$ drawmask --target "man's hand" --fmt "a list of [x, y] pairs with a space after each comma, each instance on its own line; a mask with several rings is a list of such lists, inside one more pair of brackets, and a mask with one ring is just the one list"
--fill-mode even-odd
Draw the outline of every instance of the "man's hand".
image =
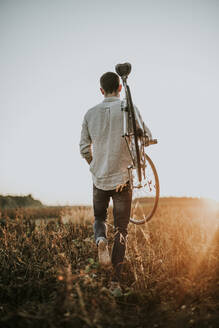
[[137, 134], [138, 137], [142, 137], [144, 134], [143, 130], [141, 128], [137, 128], [137, 132], [136, 130]]

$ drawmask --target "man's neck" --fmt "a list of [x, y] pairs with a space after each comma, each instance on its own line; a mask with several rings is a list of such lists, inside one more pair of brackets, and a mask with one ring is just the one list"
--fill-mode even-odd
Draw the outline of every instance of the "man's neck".
[[108, 94], [104, 94], [104, 98], [113, 97], [119, 97], [119, 93], [116, 93], [115, 92]]

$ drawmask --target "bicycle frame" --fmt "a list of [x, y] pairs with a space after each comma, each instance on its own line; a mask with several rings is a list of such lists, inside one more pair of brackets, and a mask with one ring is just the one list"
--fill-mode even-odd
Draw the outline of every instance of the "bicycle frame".
[[[133, 216], [129, 218], [131, 222], [137, 224], [143, 224], [151, 219], [157, 207], [159, 196], [159, 181], [155, 166], [150, 158], [145, 151], [145, 147], [157, 143], [157, 139], [149, 139], [144, 124], [138, 111], [133, 105], [129, 86], [127, 84], [127, 78], [131, 70], [131, 63], [125, 63], [123, 64], [118, 64], [115, 68], [117, 73], [122, 79], [125, 92], [125, 98], [122, 102], [121, 107], [123, 118], [123, 133], [122, 137], [125, 139], [129, 152], [131, 158], [132, 164], [127, 167], [128, 171], [130, 184], [135, 196], [135, 201], [132, 214]], [[147, 199], [147, 206], [141, 205], [142, 195], [143, 199]]]

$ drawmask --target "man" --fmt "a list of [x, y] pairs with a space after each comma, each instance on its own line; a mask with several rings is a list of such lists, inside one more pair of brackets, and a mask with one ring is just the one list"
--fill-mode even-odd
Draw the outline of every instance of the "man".
[[[121, 271], [122, 263], [124, 259], [126, 244], [127, 228], [129, 223], [132, 197], [132, 192], [130, 187], [127, 167], [132, 163], [130, 155], [125, 141], [122, 136], [123, 132], [123, 116], [121, 106], [120, 94], [122, 87], [118, 75], [112, 72], [107, 72], [100, 77], [100, 90], [104, 97], [103, 102], [88, 110], [84, 117], [81, 134], [80, 147], [80, 153], [90, 165], [90, 170], [92, 174], [93, 184], [93, 204], [95, 220], [93, 227], [94, 231], [95, 240], [98, 247], [99, 264], [108, 268], [111, 264], [107, 243], [106, 227], [107, 211], [110, 199], [112, 196], [113, 204], [113, 211], [115, 232], [113, 249], [112, 250], [112, 264], [114, 268], [115, 275], [114, 279], [119, 279]], [[143, 124], [147, 134], [151, 138], [150, 130]]]

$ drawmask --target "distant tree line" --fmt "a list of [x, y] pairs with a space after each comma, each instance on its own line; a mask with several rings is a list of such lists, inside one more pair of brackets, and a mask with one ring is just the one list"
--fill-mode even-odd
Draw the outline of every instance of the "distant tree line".
[[0, 209], [12, 209], [16, 208], [33, 207], [40, 207], [44, 205], [38, 200], [35, 200], [30, 193], [29, 195], [25, 196], [9, 196], [11, 195], [6, 196], [0, 195]]

